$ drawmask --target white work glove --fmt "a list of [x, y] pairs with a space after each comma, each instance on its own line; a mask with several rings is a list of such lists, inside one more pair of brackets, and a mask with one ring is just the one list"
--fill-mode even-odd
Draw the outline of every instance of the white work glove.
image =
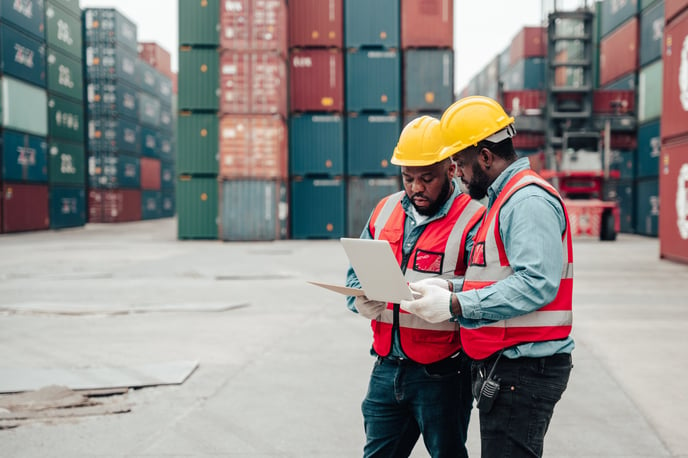
[[409, 284], [410, 288], [415, 292], [420, 293], [421, 297], [412, 301], [402, 300], [400, 303], [400, 307], [408, 312], [412, 313], [431, 323], [437, 323], [448, 320], [452, 317], [451, 310], [451, 297], [452, 293], [446, 289], [446, 279], [444, 288], [439, 286], [422, 281]]
[[409, 284], [412, 290], [416, 290], [416, 285], [433, 286], [437, 286], [446, 290], [449, 290], [448, 280], [440, 277], [429, 277]]
[[358, 296], [355, 300], [354, 305], [359, 314], [371, 320], [376, 318], [387, 308], [387, 303], [385, 302], [373, 300], [368, 299], [366, 296]]

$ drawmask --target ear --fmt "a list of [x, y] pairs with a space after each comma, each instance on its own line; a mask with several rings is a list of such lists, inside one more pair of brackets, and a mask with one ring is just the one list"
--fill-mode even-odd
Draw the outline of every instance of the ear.
[[489, 170], [492, 165], [494, 161], [494, 153], [490, 149], [483, 147], [478, 153], [477, 160], [480, 165]]

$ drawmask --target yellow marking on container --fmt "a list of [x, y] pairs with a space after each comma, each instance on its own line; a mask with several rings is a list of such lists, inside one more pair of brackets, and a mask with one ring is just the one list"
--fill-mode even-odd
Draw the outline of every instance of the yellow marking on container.
[[323, 97], [321, 100], [321, 105], [324, 106], [332, 106], [334, 102], [333, 98], [329, 97]]

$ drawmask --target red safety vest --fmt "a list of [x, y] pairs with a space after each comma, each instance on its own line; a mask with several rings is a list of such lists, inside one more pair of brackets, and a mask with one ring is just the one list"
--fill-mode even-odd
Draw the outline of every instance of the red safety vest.
[[556, 296], [553, 301], [537, 310], [520, 316], [500, 321], [476, 328], [462, 328], [461, 333], [462, 345], [467, 354], [474, 359], [484, 359], [498, 351], [511, 346], [523, 343], [563, 339], [569, 336], [572, 324], [573, 253], [568, 213], [557, 191], [547, 182], [531, 170], [523, 170], [510, 179], [485, 217], [475, 238], [462, 290], [480, 289], [504, 279], [514, 273], [508, 260], [500, 234], [499, 217], [501, 208], [514, 193], [526, 186], [533, 185], [539, 186], [557, 198], [561, 203], [566, 217], [566, 229], [562, 237], [563, 264], [560, 285]]
[[[460, 194], [453, 202], [446, 216], [429, 223], [419, 238], [406, 262], [404, 276], [410, 283], [425, 278], [443, 275], [448, 278], [458, 275], [464, 275], [466, 267], [464, 263], [465, 243], [469, 232], [479, 221], [485, 210], [479, 203], [472, 201], [468, 195]], [[374, 337], [373, 348], [378, 355], [385, 357], [391, 352], [395, 319], [397, 315], [399, 333], [402, 350], [407, 357], [421, 364], [427, 364], [439, 361], [456, 353], [461, 348], [458, 323], [448, 321], [441, 323], [433, 324], [400, 309], [398, 304], [388, 303], [387, 308], [377, 319], [371, 321]], [[369, 229], [375, 239], [388, 240], [400, 266], [404, 263], [402, 247], [404, 240], [404, 227], [407, 216], [401, 204], [404, 191], [386, 197], [378, 204], [371, 217]]]

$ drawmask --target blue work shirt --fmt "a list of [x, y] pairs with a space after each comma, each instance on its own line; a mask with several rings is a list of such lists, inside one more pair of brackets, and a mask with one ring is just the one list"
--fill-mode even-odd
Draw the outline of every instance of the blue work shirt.
[[[456, 293], [463, 316], [458, 318], [460, 325], [469, 328], [475, 328], [490, 322], [508, 319], [537, 310], [551, 302], [556, 296], [561, 278], [563, 258], [561, 237], [566, 227], [565, 214], [559, 201], [539, 186], [529, 185], [519, 190], [502, 206], [499, 217], [500, 233], [508, 259], [514, 274], [485, 288]], [[574, 348], [574, 340], [570, 336], [565, 339], [521, 344], [504, 350], [503, 355], [508, 358], [549, 356], [558, 353], [570, 353]], [[501, 173], [488, 189], [488, 212], [508, 181], [519, 172], [530, 168], [528, 158], [520, 158]]]
[[[406, 215], [403, 236], [403, 246], [402, 250], [404, 255], [409, 255], [412, 251], [418, 240], [428, 224], [446, 216], [454, 201], [461, 193], [456, 179], [453, 179], [453, 191], [450, 197], [436, 214], [419, 223], [415, 219], [412, 209], [412, 202], [405, 194], [400, 202]], [[479, 226], [478, 222], [470, 231], [466, 241], [464, 263], [467, 263], [473, 244], [473, 240]], [[399, 342], [399, 337], [398, 328], [394, 327], [394, 340], [390, 356], [401, 357], [405, 356], [401, 350]], [[352, 267], [350, 265], [347, 273], [346, 286], [357, 288], [361, 287], [360, 283]], [[369, 229], [372, 212], [360, 237], [364, 239], [373, 239], [372, 235]], [[347, 296], [347, 307], [357, 313], [354, 305], [355, 297]], [[458, 284], [462, 285], [462, 280], [458, 280]]]

